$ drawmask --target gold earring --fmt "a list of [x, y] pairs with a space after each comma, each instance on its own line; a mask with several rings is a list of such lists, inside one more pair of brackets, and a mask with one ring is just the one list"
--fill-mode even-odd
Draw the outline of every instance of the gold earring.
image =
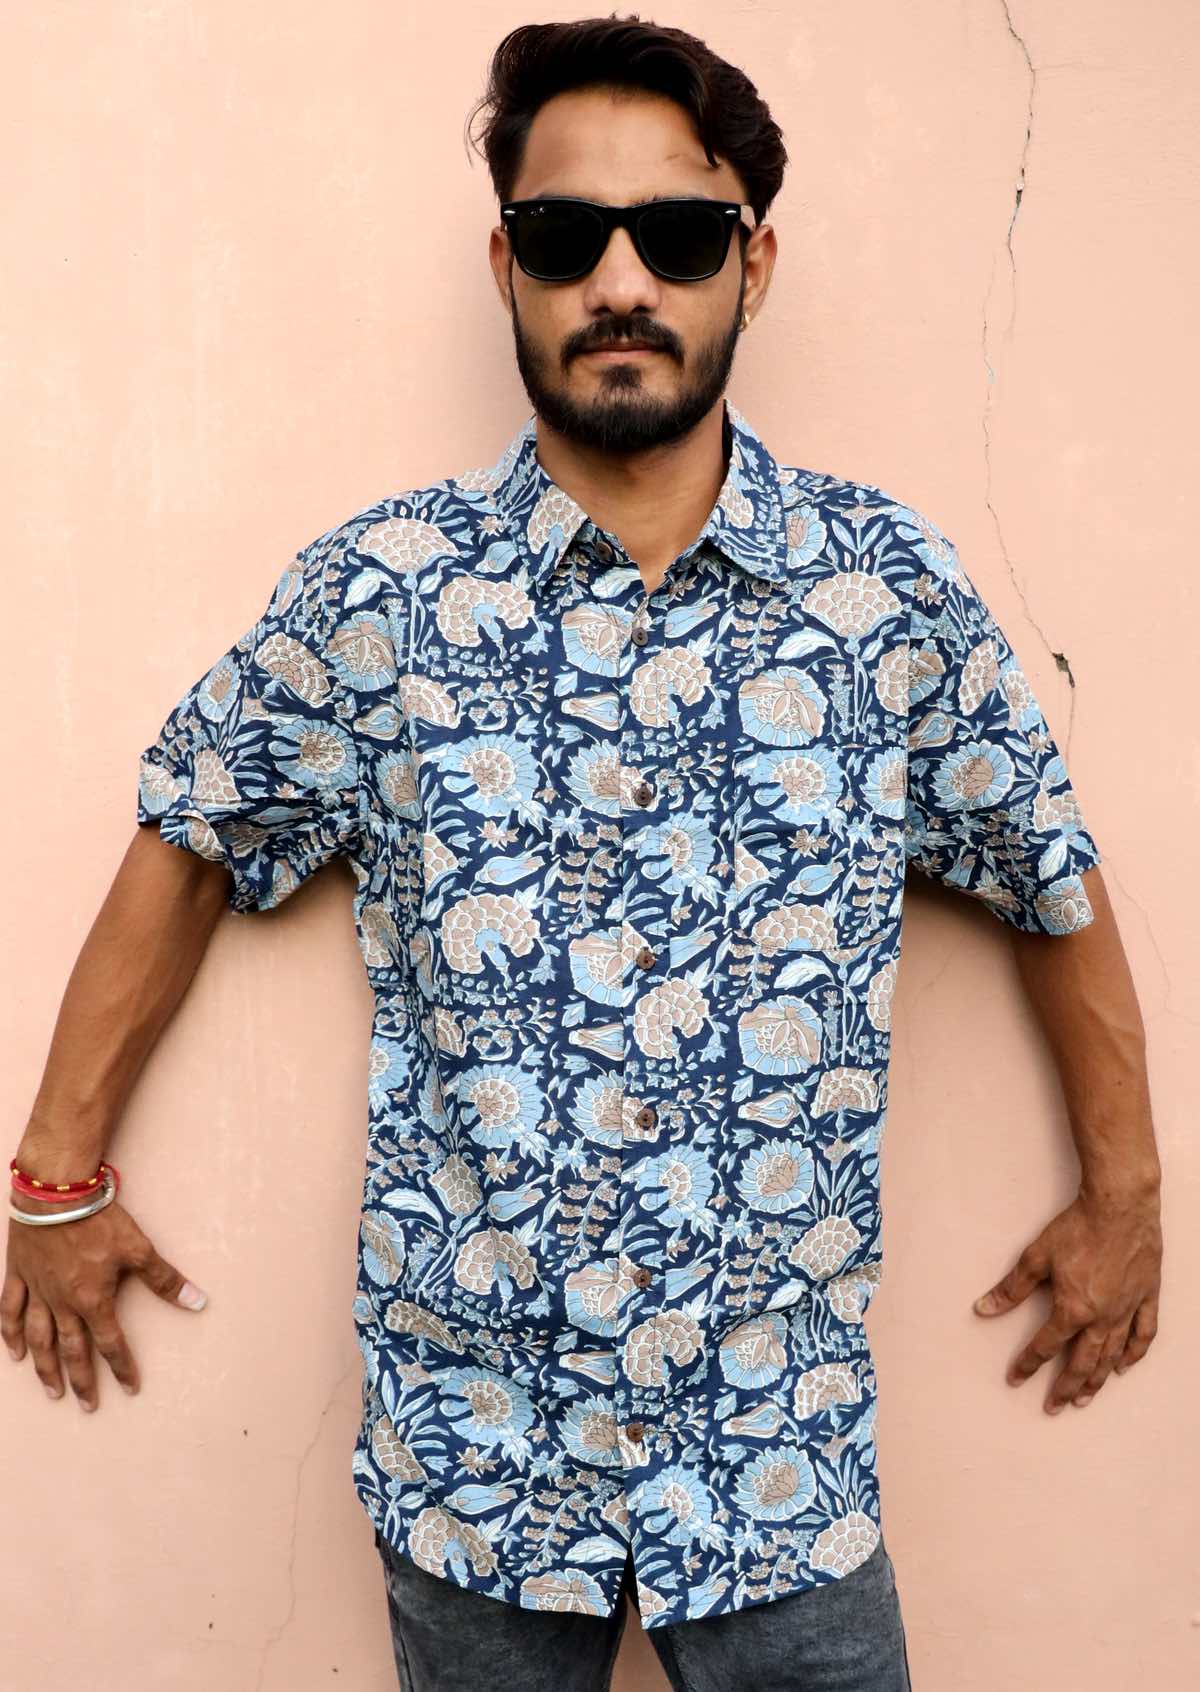
[[748, 314], [743, 310], [740, 326], [740, 330], [745, 331], [749, 326], [750, 320]]

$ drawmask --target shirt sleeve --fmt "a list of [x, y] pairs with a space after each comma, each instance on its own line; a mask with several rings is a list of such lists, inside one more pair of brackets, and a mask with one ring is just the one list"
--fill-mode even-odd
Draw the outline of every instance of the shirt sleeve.
[[337, 857], [354, 853], [359, 837], [358, 770], [353, 730], [354, 706], [340, 678], [323, 583], [331, 536], [321, 536], [281, 572], [263, 615], [177, 700], [154, 741], [139, 756], [137, 823], [156, 824], [164, 841], [224, 865], [232, 872], [227, 905], [237, 913], [275, 908], [318, 868]]
[[953, 543], [922, 518], [917, 526], [929, 544], [921, 549], [937, 570], [919, 580], [913, 604], [909, 652], [908, 750], [905, 855], [923, 874], [980, 900], [996, 916], [1024, 932], [1070, 934], [1094, 921], [1094, 912], [1080, 876], [1102, 858], [1085, 825], [1067, 767], [1011, 646], [961, 564]]

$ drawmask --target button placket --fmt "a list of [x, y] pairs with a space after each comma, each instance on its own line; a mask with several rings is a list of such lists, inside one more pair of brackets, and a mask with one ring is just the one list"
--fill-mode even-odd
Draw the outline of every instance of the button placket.
[[[666, 629], [662, 613], [679, 571], [690, 567], [688, 554], [671, 566], [654, 590], [642, 592], [630, 619], [630, 643], [622, 673], [619, 761], [623, 766], [660, 773], [663, 753], [662, 738], [670, 723], [671, 697], [669, 672], [662, 660], [666, 649]], [[630, 1277], [643, 1296], [632, 1303], [631, 1325], [646, 1325], [651, 1337], [648, 1380], [621, 1395], [629, 1410], [644, 1417], [662, 1401], [665, 1340], [653, 1298], [658, 1281], [653, 1268], [643, 1264], [633, 1270]], [[660, 970], [662, 980], [669, 965], [669, 901], [660, 894], [657, 923], [651, 925], [632, 959], [637, 973], [626, 1016], [634, 1017], [641, 992], [649, 991], [651, 971]], [[659, 885], [640, 876], [641, 859], [626, 833], [622, 847], [623, 864], [622, 881], [624, 909], [645, 909], [645, 895]], [[655, 705], [652, 722], [644, 725], [630, 715], [629, 698], [642, 664], [654, 663]], [[645, 810], [659, 802], [661, 782], [647, 780], [644, 774], [630, 794], [634, 804]], [[660, 1119], [655, 1105], [645, 1100], [634, 1115], [634, 1124], [646, 1137]], [[640, 1419], [625, 1424], [623, 1431], [630, 1443], [640, 1444], [650, 1424]], [[631, 1137], [628, 1143], [635, 1159], [645, 1155], [645, 1140]], [[630, 832], [635, 838], [644, 834], [645, 819], [638, 818]], [[628, 1052], [628, 1033], [623, 1048]]]
[[[629, 699], [642, 664], [654, 661], [646, 649], [661, 643], [661, 630], [655, 626], [653, 599], [662, 589], [662, 584], [651, 593], [643, 591], [630, 621], [630, 646], [623, 680], [621, 762], [643, 771], [652, 748], [646, 744], [641, 725], [630, 712]], [[635, 1266], [630, 1277], [638, 1295], [631, 1301], [630, 1325], [648, 1324], [653, 1335], [650, 1380], [629, 1388], [627, 1406], [638, 1419], [626, 1423], [623, 1431], [628, 1442], [639, 1447], [647, 1432], [646, 1412], [652, 1406], [661, 1368], [661, 1346], [655, 1310], [651, 1307], [655, 1275], [646, 1264]], [[644, 907], [648, 884], [641, 873], [641, 848], [629, 842], [644, 838], [648, 819], [636, 817], [623, 842], [623, 886], [627, 908]], [[662, 948], [646, 935], [632, 958], [636, 974], [626, 1015], [632, 1020], [641, 995], [648, 987], [647, 977], [660, 964]], [[643, 774], [629, 795], [634, 805], [644, 811], [657, 802], [657, 788]], [[635, 1125], [643, 1132], [656, 1124], [659, 1115], [652, 1105], [642, 1102], [634, 1117]], [[634, 1161], [645, 1154], [645, 1139], [632, 1138], [627, 1145]], [[629, 1454], [635, 1463], [642, 1457], [640, 1451]]]
[[[676, 572], [683, 565], [677, 560], [652, 593], [643, 595], [631, 628], [631, 637], [638, 652], [631, 675], [631, 684], [639, 664], [653, 664], [654, 700], [653, 722], [637, 725], [641, 732], [636, 763], [661, 771], [663, 759], [663, 738], [671, 719], [671, 687], [669, 670], [665, 660], [667, 648], [664, 613]], [[641, 1321], [649, 1328], [651, 1340], [648, 1377], [632, 1407], [644, 1416], [659, 1404], [664, 1387], [665, 1339], [654, 1290], [658, 1283], [652, 1271], [644, 1264], [632, 1277], [643, 1293]], [[648, 929], [643, 945], [635, 956], [635, 963], [644, 974], [644, 990], [650, 990], [649, 976], [660, 982], [668, 977], [670, 953], [669, 900], [660, 894], [658, 902], [658, 921]], [[640, 1108], [635, 1119], [641, 1127], [654, 1128], [660, 1117], [654, 1105], [646, 1102]], [[656, 1064], [656, 1082], [662, 1087], [661, 1065]], [[635, 859], [631, 873], [636, 874], [640, 863]]]

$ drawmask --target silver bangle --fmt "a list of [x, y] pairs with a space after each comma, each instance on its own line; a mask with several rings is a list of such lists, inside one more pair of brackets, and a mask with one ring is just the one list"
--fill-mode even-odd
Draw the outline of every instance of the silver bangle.
[[117, 1185], [111, 1169], [106, 1166], [102, 1179], [102, 1191], [84, 1205], [70, 1210], [44, 1215], [31, 1214], [16, 1207], [10, 1198], [9, 1213], [12, 1218], [20, 1223], [35, 1226], [55, 1225], [90, 1216], [109, 1205], [116, 1196]]

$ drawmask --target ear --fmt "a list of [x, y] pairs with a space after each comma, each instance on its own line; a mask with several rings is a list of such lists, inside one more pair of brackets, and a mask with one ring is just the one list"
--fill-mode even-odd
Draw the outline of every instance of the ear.
[[502, 226], [497, 224], [489, 233], [489, 261], [500, 300], [507, 314], [511, 315], [512, 303], [512, 280], [513, 260], [510, 243]]

